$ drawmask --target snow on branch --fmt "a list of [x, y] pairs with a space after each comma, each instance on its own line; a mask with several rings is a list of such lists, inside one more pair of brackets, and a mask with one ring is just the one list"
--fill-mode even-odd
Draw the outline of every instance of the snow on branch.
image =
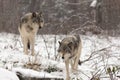
[[87, 3], [93, 1], [91, 0], [87, 0], [89, 1], [85, 1], [78, 3], [73, 3], [67, 2], [63, 2], [63, 4], [72, 5], [79, 5]]
[[97, 3], [97, 0], [93, 0], [91, 4], [90, 3], [90, 7], [94, 7], [92, 8], [96, 7]]

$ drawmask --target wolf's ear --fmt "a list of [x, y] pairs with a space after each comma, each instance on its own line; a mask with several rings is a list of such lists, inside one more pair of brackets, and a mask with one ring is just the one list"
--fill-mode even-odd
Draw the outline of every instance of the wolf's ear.
[[58, 41], [59, 45], [61, 45], [61, 43], [62, 42]]
[[42, 12], [39, 12], [39, 16], [42, 16]]
[[37, 16], [35, 12], [33, 12], [32, 15], [32, 17], [36, 17]]

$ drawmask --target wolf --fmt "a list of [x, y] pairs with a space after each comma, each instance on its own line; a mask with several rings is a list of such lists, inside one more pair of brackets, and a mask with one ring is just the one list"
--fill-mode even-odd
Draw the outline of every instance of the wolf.
[[33, 13], [28, 13], [23, 16], [20, 21], [20, 25], [18, 27], [19, 32], [21, 36], [22, 41], [24, 49], [24, 53], [26, 54], [30, 53], [27, 51], [30, 50], [32, 55], [34, 55], [34, 49], [35, 37], [39, 29], [41, 29], [44, 25], [44, 20], [42, 14], [42, 12], [38, 13], [39, 12], [31, 12]]
[[72, 71], [78, 70], [77, 69], [79, 63], [80, 65], [80, 58], [79, 60], [81, 53], [82, 45], [80, 36], [78, 35], [72, 35], [74, 36], [70, 36], [65, 38], [61, 41], [59, 41], [58, 54], [59, 55], [63, 58], [61, 59], [64, 59], [66, 68], [66, 80], [70, 80], [69, 71], [69, 61], [71, 64]]

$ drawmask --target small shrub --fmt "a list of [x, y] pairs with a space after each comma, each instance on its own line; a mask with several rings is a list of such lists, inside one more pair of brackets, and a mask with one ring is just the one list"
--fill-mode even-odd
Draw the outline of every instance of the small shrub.
[[41, 66], [41, 64], [33, 63], [27, 63], [23, 65], [25, 66], [24, 67], [28, 69], [31, 69], [39, 71]]
[[55, 66], [47, 66], [49, 67], [44, 70], [45, 71], [49, 73], [59, 71], [59, 69]]

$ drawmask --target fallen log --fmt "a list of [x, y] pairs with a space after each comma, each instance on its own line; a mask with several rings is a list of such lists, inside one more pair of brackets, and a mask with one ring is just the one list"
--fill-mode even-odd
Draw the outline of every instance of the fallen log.
[[35, 77], [25, 76], [21, 73], [20, 72], [16, 72], [16, 74], [19, 78], [21, 80], [65, 80], [62, 78], [43, 78], [45, 77], [41, 78]]

